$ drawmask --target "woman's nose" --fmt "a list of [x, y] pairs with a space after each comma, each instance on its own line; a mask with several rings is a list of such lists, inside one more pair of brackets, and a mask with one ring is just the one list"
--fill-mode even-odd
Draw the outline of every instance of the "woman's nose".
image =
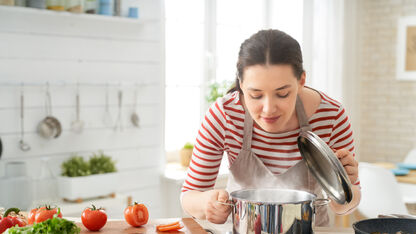
[[276, 108], [276, 104], [275, 104], [273, 99], [271, 98], [265, 98], [263, 104], [263, 112], [266, 113], [274, 113], [274, 112]]

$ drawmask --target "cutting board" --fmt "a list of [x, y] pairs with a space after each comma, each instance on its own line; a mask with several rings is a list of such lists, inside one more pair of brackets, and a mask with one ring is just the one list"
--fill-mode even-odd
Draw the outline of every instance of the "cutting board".
[[407, 183], [416, 184], [416, 172], [415, 170], [411, 170], [408, 175], [404, 176], [396, 176], [397, 181], [403, 183]]
[[[171, 234], [185, 233], [200, 234], [206, 234], [207, 232], [195, 221], [191, 218], [179, 218], [175, 219], [158, 219], [150, 220], [147, 224], [140, 227], [133, 227], [128, 224], [124, 221], [108, 221], [104, 227], [98, 233], [104, 234], [124, 233], [139, 234], [150, 234], [155, 233], [164, 234], [162, 233]], [[184, 227], [178, 231], [174, 232], [156, 232], [156, 225], [163, 224], [167, 224], [176, 221], [181, 221]], [[81, 229], [81, 234], [92, 233], [96, 233], [98, 232], [92, 232], [88, 230], [84, 227], [82, 223], [76, 223]]]

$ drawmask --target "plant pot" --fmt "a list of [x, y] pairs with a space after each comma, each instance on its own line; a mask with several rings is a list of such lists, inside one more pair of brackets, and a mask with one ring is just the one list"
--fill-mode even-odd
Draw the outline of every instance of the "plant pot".
[[180, 157], [181, 165], [185, 167], [188, 167], [189, 166], [192, 155], [193, 149], [181, 149], [180, 152]]
[[98, 174], [86, 176], [74, 177], [69, 177], [59, 176], [58, 179], [59, 197], [72, 201], [102, 196], [105, 196], [113, 194], [117, 192], [118, 178], [118, 173], [107, 173], [103, 174]]

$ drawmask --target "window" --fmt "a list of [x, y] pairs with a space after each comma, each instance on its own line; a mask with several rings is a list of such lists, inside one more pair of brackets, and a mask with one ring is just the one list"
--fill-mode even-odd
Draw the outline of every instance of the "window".
[[211, 0], [166, 0], [165, 4], [166, 16], [166, 89], [165, 146], [167, 152], [178, 150], [187, 142], [194, 142], [200, 125], [201, 119], [208, 107], [205, 98], [209, 83], [215, 81], [219, 82], [235, 80], [237, 58], [240, 45], [247, 38], [259, 30], [267, 28], [278, 28], [290, 34], [301, 43], [302, 33], [303, 0], [284, 1], [278, 0], [223, 0], [219, 1]]

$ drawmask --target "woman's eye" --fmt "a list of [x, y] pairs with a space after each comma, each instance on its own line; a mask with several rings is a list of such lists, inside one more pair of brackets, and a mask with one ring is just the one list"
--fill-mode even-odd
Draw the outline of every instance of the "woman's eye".
[[279, 94], [276, 95], [280, 98], [284, 98], [288, 97], [290, 92], [287, 93], [283, 95]]
[[253, 99], [261, 99], [262, 97], [262, 95], [255, 96], [251, 95], [249, 96]]

